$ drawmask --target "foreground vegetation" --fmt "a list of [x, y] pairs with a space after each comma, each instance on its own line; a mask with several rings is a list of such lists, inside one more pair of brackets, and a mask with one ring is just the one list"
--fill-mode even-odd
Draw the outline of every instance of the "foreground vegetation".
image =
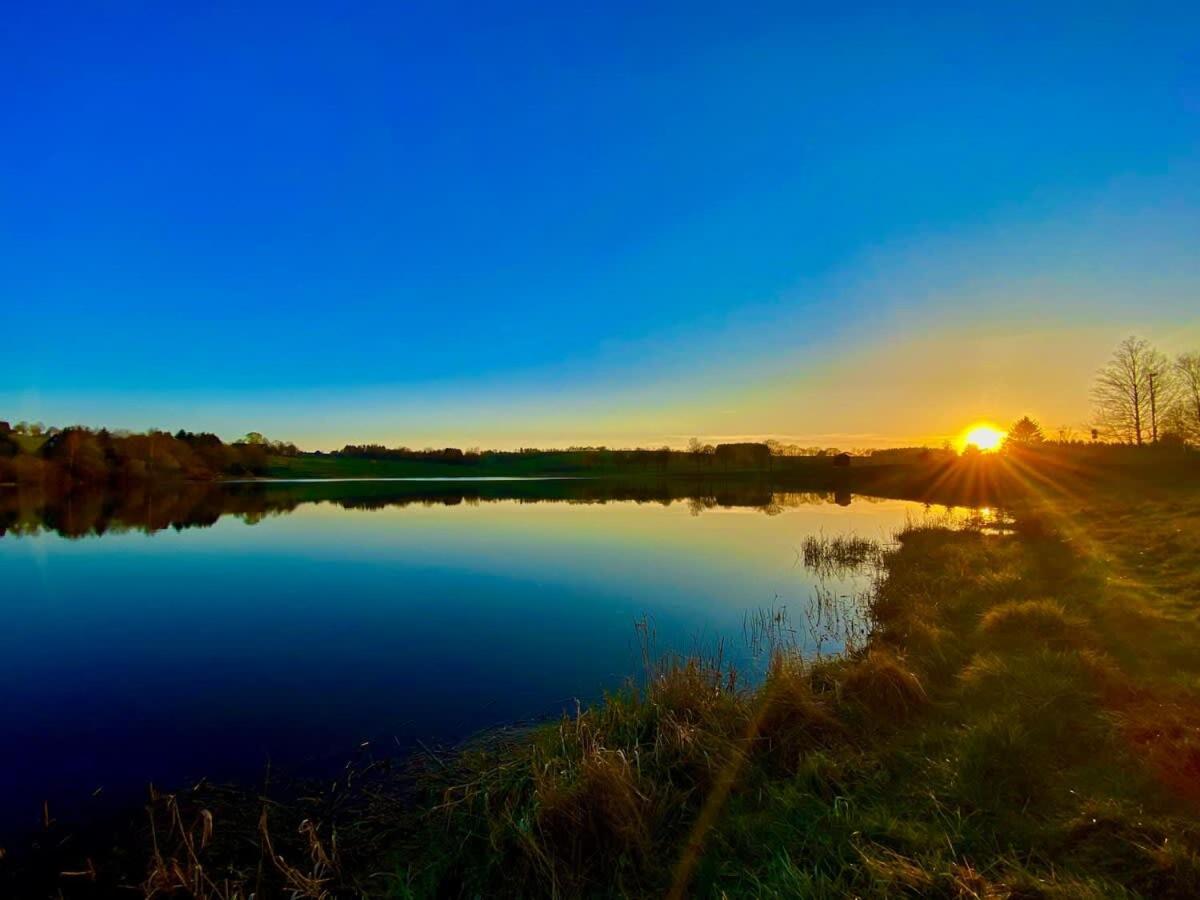
[[1177, 487], [1119, 497], [1063, 493], [1020, 510], [1010, 533], [914, 525], [882, 549], [857, 543], [804, 547], [810, 565], [877, 565], [878, 579], [867, 610], [875, 627], [868, 641], [841, 658], [805, 661], [789, 645], [786, 629], [767, 626], [773, 649], [765, 681], [747, 686], [718, 659], [649, 659], [641, 682], [557, 723], [502, 732], [454, 754], [423, 754], [415, 773], [364, 760], [321, 791], [232, 792], [207, 786], [151, 801], [153, 836], [143, 820], [52, 857], [73, 874], [44, 881], [45, 894], [99, 896], [105, 885], [140, 885], [146, 894], [234, 898], [277, 896], [696, 896], [1192, 897], [1200, 895], [1200, 508], [1194, 491]]

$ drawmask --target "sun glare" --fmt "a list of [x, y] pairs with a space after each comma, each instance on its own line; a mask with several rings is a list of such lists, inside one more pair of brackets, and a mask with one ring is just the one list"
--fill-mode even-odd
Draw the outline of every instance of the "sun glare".
[[997, 449], [1005, 438], [1005, 433], [989, 424], [981, 423], [972, 426], [965, 431], [961, 440], [961, 448], [973, 445], [984, 451], [989, 451]]

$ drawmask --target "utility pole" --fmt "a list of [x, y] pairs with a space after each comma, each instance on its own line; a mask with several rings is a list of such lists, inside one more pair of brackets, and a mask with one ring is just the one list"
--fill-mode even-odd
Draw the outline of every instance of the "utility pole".
[[1152, 443], [1157, 443], [1156, 399], [1155, 384], [1155, 379], [1158, 373], [1154, 372], [1149, 372], [1149, 388], [1150, 394], [1151, 416]]

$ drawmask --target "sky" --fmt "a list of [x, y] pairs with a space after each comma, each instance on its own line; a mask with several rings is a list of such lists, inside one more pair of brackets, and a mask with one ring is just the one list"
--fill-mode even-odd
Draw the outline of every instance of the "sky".
[[1034, 415], [1050, 430], [1088, 422], [1090, 379], [1120, 339], [1137, 332], [1169, 353], [1200, 347], [1200, 5], [1144, 3], [883, 5], [783, 3], [201, 4], [44, 2], [7, 9], [0, 51], [0, 419], [214, 431], [229, 439], [254, 430], [313, 449], [365, 441], [414, 446], [684, 445], [689, 438], [761, 437], [848, 448], [941, 442], [972, 423]]

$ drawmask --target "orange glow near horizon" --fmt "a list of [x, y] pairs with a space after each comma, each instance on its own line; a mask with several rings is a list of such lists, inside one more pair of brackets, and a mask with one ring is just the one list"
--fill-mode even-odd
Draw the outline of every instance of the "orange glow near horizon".
[[959, 442], [959, 450], [964, 449], [968, 446], [973, 445], [984, 451], [992, 451], [998, 449], [1006, 436], [1005, 432], [987, 423], [978, 423], [965, 430]]

